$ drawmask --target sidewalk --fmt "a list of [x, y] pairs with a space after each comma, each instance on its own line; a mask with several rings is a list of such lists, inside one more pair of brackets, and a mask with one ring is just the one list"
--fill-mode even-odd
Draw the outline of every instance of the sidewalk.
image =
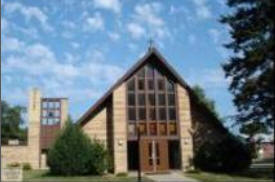
[[157, 182], [200, 182], [198, 181], [197, 180], [186, 177], [181, 173], [179, 172], [172, 172], [168, 174], [156, 174], [146, 175], [146, 177]]

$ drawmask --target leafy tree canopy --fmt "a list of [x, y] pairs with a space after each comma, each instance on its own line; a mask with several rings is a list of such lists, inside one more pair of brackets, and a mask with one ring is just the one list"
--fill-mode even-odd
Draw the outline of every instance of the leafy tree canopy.
[[274, 0], [228, 0], [226, 4], [234, 10], [231, 13], [221, 17], [221, 23], [229, 25], [232, 41], [225, 46], [234, 51], [234, 55], [222, 66], [225, 72], [227, 77], [231, 78], [230, 89], [234, 96], [234, 104], [236, 105], [238, 112], [236, 119], [237, 123], [240, 123], [242, 128], [241, 132], [253, 134], [266, 132], [274, 127], [274, 54]]
[[27, 129], [24, 129], [20, 128], [20, 123], [21, 125], [24, 121], [21, 114], [27, 110], [23, 107], [21, 106], [11, 106], [5, 101], [1, 101], [1, 143], [7, 143], [8, 139], [13, 139], [26, 140], [27, 136]]
[[199, 101], [205, 105], [214, 115], [217, 119], [219, 119], [219, 115], [217, 111], [215, 106], [215, 102], [211, 99], [207, 97], [204, 90], [199, 85], [195, 85], [193, 88], [193, 90], [196, 95], [199, 99]]

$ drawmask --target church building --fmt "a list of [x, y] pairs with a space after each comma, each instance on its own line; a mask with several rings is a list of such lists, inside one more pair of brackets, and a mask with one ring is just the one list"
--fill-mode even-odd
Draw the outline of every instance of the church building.
[[[91, 138], [95, 138], [104, 142], [113, 159], [114, 169], [115, 173], [125, 172], [138, 169], [139, 161], [141, 165], [142, 172], [163, 172], [171, 170], [186, 170], [192, 168], [192, 160], [194, 156], [194, 151], [206, 140], [216, 141], [226, 130], [220, 122], [206, 106], [202, 104], [192, 90], [167, 61], [159, 52], [156, 48], [151, 47], [145, 55], [120, 78], [78, 121], [84, 130]], [[138, 131], [140, 132], [140, 143], [137, 137]]]
[[[85, 133], [92, 139], [97, 139], [104, 143], [113, 161], [114, 174], [136, 170], [140, 162], [142, 172], [166, 172], [172, 170], [184, 170], [191, 169], [193, 165], [192, 160], [195, 152], [204, 141], [217, 141], [227, 131], [213, 113], [202, 103], [193, 91], [155, 47], [150, 47], [145, 55], [134, 65], [92, 106], [79, 118], [76, 124], [80, 125]], [[4, 159], [6, 163], [13, 162], [29, 162], [34, 169], [42, 168], [46, 168], [47, 151], [54, 141], [57, 132], [64, 124], [67, 118], [67, 108], [68, 106], [66, 98], [41, 98], [39, 90], [32, 90], [29, 105], [29, 121], [28, 146], [1, 146], [2, 152], [1, 160]], [[138, 143], [138, 131], [140, 134], [140, 139]]]

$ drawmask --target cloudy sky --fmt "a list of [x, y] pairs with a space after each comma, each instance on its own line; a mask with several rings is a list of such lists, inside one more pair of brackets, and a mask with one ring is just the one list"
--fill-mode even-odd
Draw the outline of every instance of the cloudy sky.
[[136, 1], [132, 0], [88, 0], [84, 1], [74, 0], [55, 1], [43, 0], [4, 0], [1, 5], [2, 13], [1, 41], [2, 83], [2, 98], [12, 104], [18, 104], [27, 106], [28, 92], [32, 87], [40, 88], [44, 97], [69, 97], [70, 113], [75, 120], [82, 114], [132, 65], [145, 53], [148, 47], [148, 40], [152, 38], [157, 48], [169, 62], [190, 85], [198, 84], [205, 89], [208, 96], [215, 100], [219, 112], [222, 117], [230, 115], [235, 112], [232, 102], [232, 97], [228, 90], [228, 83], [220, 66], [230, 54], [222, 45], [230, 40], [227, 27], [218, 22], [220, 15], [229, 11], [223, 0], [171, 0], [167, 1], [145, 0]]

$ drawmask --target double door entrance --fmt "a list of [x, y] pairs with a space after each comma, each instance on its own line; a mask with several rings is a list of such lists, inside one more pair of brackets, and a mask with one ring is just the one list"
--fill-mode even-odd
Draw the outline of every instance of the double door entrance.
[[168, 140], [164, 139], [142, 139], [140, 142], [140, 150], [141, 168], [143, 172], [163, 172], [169, 170], [169, 166], [168, 147]]

